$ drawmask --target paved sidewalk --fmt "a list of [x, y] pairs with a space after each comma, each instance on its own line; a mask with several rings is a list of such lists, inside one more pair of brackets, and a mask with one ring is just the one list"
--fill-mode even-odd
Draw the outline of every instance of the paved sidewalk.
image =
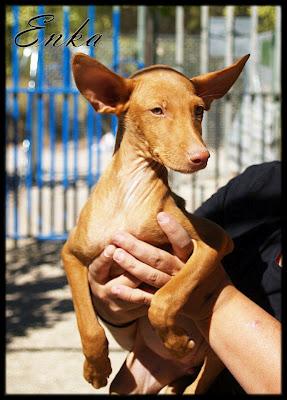
[[126, 356], [109, 334], [110, 354], [113, 372], [106, 387], [96, 390], [84, 380], [82, 374], [83, 356], [69, 289], [64, 272], [59, 261], [59, 254], [62, 244], [50, 242], [38, 246], [34, 243], [21, 245], [18, 250], [7, 250], [6, 260], [7, 278], [7, 291], [6, 295], [7, 303], [7, 339], [6, 362], [6, 394], [107, 394], [109, 384], [121, 366]]

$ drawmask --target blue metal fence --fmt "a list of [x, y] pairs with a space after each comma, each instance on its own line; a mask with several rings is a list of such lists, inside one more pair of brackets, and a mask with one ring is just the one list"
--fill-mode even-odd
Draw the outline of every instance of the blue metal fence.
[[[105, 166], [105, 162], [112, 150], [117, 126], [117, 117], [97, 114], [79, 93], [73, 82], [70, 63], [72, 47], [34, 47], [34, 52], [30, 53], [30, 82], [25, 82], [23, 70], [24, 51], [14, 44], [14, 38], [27, 22], [20, 20], [21, 6], [12, 6], [13, 23], [11, 37], [11, 78], [6, 93], [6, 106], [8, 118], [7, 141], [7, 180], [6, 227], [7, 237], [16, 240], [23, 238], [50, 239], [65, 239], [69, 230], [74, 226], [81, 207], [87, 198], [92, 187], [98, 180]], [[250, 18], [234, 17], [234, 6], [227, 6], [225, 16], [209, 18], [209, 6], [201, 6], [201, 30], [199, 34], [184, 34], [184, 7], [176, 6], [175, 34], [157, 33], [155, 49], [147, 47], [150, 40], [147, 27], [147, 6], [136, 7], [137, 21], [137, 32], [120, 33], [120, 22], [125, 16], [119, 6], [113, 6], [111, 16], [111, 30], [105, 30], [99, 46], [76, 49], [99, 59], [116, 72], [125, 76], [144, 66], [143, 60], [148, 60], [147, 53], [154, 52], [157, 63], [170, 65], [180, 69], [188, 76], [211, 70], [222, 68], [246, 53], [253, 53], [252, 68], [248, 66], [237, 83], [236, 90], [214, 104], [205, 119], [205, 140], [213, 153], [207, 169], [201, 172], [201, 178], [197, 180], [197, 175], [182, 177], [174, 173], [170, 174], [172, 189], [187, 200], [187, 208], [192, 212], [222, 184], [251, 164], [280, 158], [281, 151], [280, 126], [280, 42], [278, 34], [281, 25], [280, 7], [276, 7], [276, 31], [259, 38], [257, 25], [252, 23], [253, 29], [246, 29], [246, 23], [251, 24]], [[76, 7], [85, 11], [84, 19], [88, 18], [87, 35], [91, 38], [95, 33], [95, 21], [101, 18], [101, 6]], [[71, 6], [57, 7], [57, 18], [61, 17], [63, 40], [67, 39], [72, 31]], [[267, 43], [275, 62], [258, 62], [262, 46], [258, 46], [259, 39]], [[49, 7], [37, 6], [37, 16], [49, 12]], [[43, 42], [44, 31], [40, 30], [37, 38]], [[252, 6], [252, 15], [256, 16], [258, 6]]]
[[[71, 79], [71, 52], [68, 46], [62, 46], [62, 85], [56, 87], [47, 85], [45, 54], [51, 47], [44, 47], [44, 30], [38, 30], [39, 41], [36, 78], [34, 83], [31, 79], [27, 88], [21, 85], [19, 48], [13, 41], [19, 30], [19, 6], [13, 6], [12, 46], [12, 57], [11, 84], [6, 90], [6, 111], [8, 116], [7, 141], [7, 156], [9, 165], [11, 150], [13, 155], [13, 165], [7, 166], [6, 195], [6, 227], [7, 237], [16, 240], [32, 237], [39, 240], [48, 239], [65, 239], [70, 228], [74, 225], [79, 209], [79, 183], [87, 189], [86, 197], [101, 174], [101, 152], [100, 143], [103, 133], [103, 117], [95, 112], [90, 104], [86, 104], [87, 110], [84, 126], [80, 126], [79, 118], [81, 98]], [[116, 6], [112, 10], [113, 40], [113, 56], [111, 68], [118, 71], [119, 64], [120, 7]], [[84, 175], [79, 172], [80, 150], [80, 128], [86, 131], [87, 170]], [[57, 152], [59, 145], [57, 141], [57, 110], [61, 106], [61, 140], [63, 165], [61, 177], [57, 172], [58, 167]], [[64, 6], [62, 10], [63, 41], [70, 36], [70, 7]], [[89, 38], [95, 34], [96, 6], [87, 6], [87, 15], [89, 21], [87, 26]], [[25, 108], [24, 136], [20, 126], [20, 95]], [[117, 117], [110, 116], [110, 131], [115, 135], [117, 127]], [[37, 15], [45, 15], [45, 6], [37, 6]], [[97, 54], [94, 46], [89, 46], [89, 55], [93, 57]], [[25, 168], [19, 154], [25, 148]], [[62, 223], [60, 229], [57, 210], [61, 208]], [[44, 154], [44, 149], [49, 150], [49, 167]], [[73, 201], [73, 221], [71, 221], [69, 208]], [[72, 158], [69, 147], [72, 142], [73, 148]], [[70, 168], [71, 160], [73, 165], [72, 174]], [[63, 190], [59, 196], [59, 189]]]

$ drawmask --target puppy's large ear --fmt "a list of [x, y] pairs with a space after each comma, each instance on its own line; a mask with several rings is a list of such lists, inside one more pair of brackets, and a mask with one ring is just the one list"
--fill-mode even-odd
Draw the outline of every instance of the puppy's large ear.
[[78, 53], [73, 57], [72, 64], [72, 69], [75, 82], [78, 89], [91, 104], [96, 111], [102, 113], [114, 113], [119, 114], [127, 109], [129, 98], [134, 86], [132, 79], [126, 79], [116, 74], [94, 59], [82, 53]]
[[244, 66], [250, 55], [251, 54], [247, 54], [232, 65], [221, 70], [216, 71], [200, 75], [191, 79], [191, 81], [194, 86], [196, 94], [203, 99], [205, 104], [205, 108], [208, 110], [212, 101], [216, 99], [220, 98], [226, 94], [235, 82], [239, 76]]

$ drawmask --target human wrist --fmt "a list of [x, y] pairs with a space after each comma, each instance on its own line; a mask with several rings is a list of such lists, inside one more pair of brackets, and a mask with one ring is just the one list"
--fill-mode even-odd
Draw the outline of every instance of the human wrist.
[[107, 335], [110, 334], [122, 349], [130, 351], [133, 349], [136, 332], [137, 325], [135, 320], [125, 323], [121, 325], [116, 325], [104, 319], [97, 313], [97, 315], [102, 325], [105, 330]]
[[102, 321], [106, 324], [112, 327], [117, 328], [123, 328], [128, 327], [135, 323], [136, 321], [136, 319], [125, 322], [119, 323], [121, 322], [115, 322], [117, 323], [111, 322], [109, 321], [97, 312], [97, 314], [101, 321]]
[[[108, 306], [107, 307], [106, 303], [94, 296], [92, 296], [92, 301], [94, 309], [97, 315], [101, 321], [110, 326], [116, 328], [126, 327], [131, 325], [136, 321], [135, 319], [131, 320], [126, 319], [122, 318], [115, 318], [115, 313], [111, 313]], [[100, 312], [98, 311], [101, 310]]]
[[213, 298], [214, 299], [212, 307], [210, 311], [205, 318], [201, 319], [195, 321], [198, 328], [206, 339], [209, 339], [210, 328], [213, 320], [223, 313], [225, 308], [227, 308], [233, 300], [236, 295], [238, 291], [235, 287], [230, 280], [226, 280], [217, 288]]

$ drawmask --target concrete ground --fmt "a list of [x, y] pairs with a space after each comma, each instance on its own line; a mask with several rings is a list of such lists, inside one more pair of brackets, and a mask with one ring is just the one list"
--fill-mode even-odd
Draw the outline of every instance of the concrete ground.
[[[83, 356], [69, 289], [64, 272], [59, 260], [59, 253], [63, 243], [47, 242], [38, 245], [34, 242], [19, 243], [19, 249], [13, 249], [8, 241], [6, 256], [7, 283], [6, 300], [7, 324], [6, 375], [6, 394], [108, 394], [109, 384], [104, 388], [96, 390], [84, 380], [82, 374]], [[110, 383], [124, 361], [126, 353], [122, 350], [108, 333], [108, 338], [110, 345], [110, 355], [113, 372], [109, 380]]]

